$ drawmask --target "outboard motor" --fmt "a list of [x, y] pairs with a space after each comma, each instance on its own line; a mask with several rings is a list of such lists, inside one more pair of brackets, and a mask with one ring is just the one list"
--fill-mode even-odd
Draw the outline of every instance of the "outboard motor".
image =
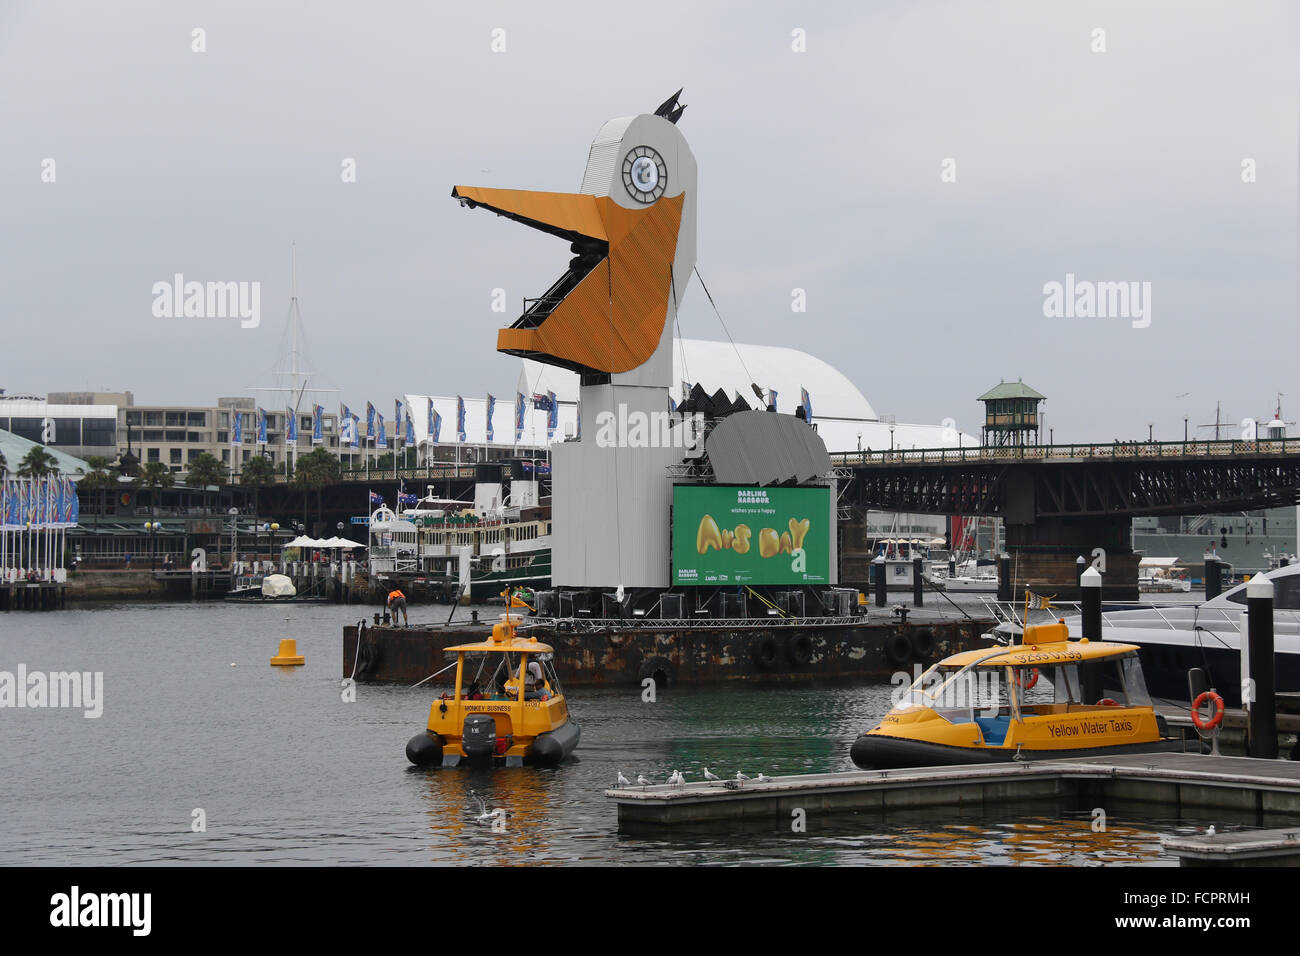
[[496, 725], [494, 717], [489, 714], [471, 714], [465, 718], [462, 734], [462, 747], [467, 758], [474, 761], [490, 760], [495, 753], [496, 745]]

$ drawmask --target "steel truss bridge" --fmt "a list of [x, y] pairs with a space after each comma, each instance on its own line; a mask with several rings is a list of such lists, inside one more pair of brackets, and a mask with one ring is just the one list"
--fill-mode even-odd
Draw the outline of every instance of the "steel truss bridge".
[[1030, 524], [1039, 519], [1212, 513], [1261, 509], [1300, 503], [1300, 438], [1253, 441], [1122, 442], [1118, 443], [896, 450], [832, 455], [833, 466], [850, 476], [841, 488], [840, 505], [891, 512], [1000, 517], [1014, 524]]

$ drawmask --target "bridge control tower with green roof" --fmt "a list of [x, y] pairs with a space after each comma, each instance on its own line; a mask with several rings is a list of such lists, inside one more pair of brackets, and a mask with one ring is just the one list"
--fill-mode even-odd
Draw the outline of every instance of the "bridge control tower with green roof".
[[986, 446], [1003, 447], [1021, 447], [1038, 443], [1040, 418], [1039, 405], [1046, 400], [1045, 396], [1019, 380], [1015, 383], [1002, 382], [982, 395], [977, 399], [986, 405], [985, 423], [982, 429], [982, 444]]

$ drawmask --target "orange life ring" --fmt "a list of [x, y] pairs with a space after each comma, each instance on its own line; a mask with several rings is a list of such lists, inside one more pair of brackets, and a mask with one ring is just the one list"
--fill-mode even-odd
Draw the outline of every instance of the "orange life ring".
[[1031, 677], [1026, 681], [1023, 676], [1024, 668], [1020, 668], [1015, 671], [1015, 682], [1019, 688], [1026, 691], [1033, 688], [1038, 682], [1040, 675], [1039, 669], [1036, 667], [1030, 667]]
[[[1201, 693], [1192, 704], [1191, 718], [1198, 730], [1210, 730], [1219, 726], [1224, 716], [1225, 706], [1222, 697], [1212, 690]], [[1213, 701], [1215, 708], [1213, 716], [1207, 721], [1203, 721], [1200, 712], [1200, 707], [1207, 699]]]

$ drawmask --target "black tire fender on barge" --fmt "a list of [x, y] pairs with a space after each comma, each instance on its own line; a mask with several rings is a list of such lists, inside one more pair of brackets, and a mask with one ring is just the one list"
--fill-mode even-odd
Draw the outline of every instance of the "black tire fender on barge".
[[380, 649], [376, 642], [369, 640], [362, 643], [359, 652], [356, 670], [357, 675], [373, 672], [380, 658]]
[[790, 637], [786, 646], [787, 655], [792, 665], [796, 667], [805, 666], [811, 662], [814, 651], [812, 640], [808, 634], [800, 633]]
[[913, 631], [910, 640], [913, 653], [918, 660], [928, 661], [934, 656], [936, 645], [934, 632], [929, 628], [920, 628]]
[[761, 670], [765, 671], [770, 670], [775, 666], [781, 655], [781, 648], [776, 637], [769, 635], [764, 635], [754, 640], [752, 655], [754, 664]]
[[884, 655], [889, 663], [894, 666], [901, 667], [911, 662], [913, 655], [913, 648], [911, 640], [904, 634], [895, 632], [885, 638], [883, 646]]
[[638, 675], [639, 682], [643, 684], [646, 679], [654, 680], [657, 689], [670, 687], [676, 683], [675, 669], [672, 663], [668, 658], [661, 656], [653, 656], [646, 659], [641, 666]]

